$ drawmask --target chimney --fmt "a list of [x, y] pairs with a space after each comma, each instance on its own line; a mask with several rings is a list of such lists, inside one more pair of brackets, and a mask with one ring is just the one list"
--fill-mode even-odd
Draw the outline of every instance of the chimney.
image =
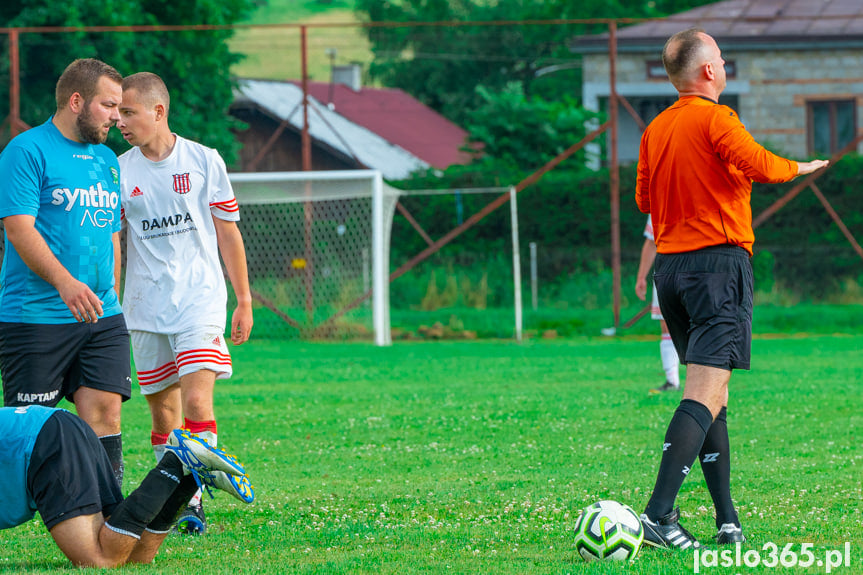
[[347, 86], [355, 92], [359, 92], [362, 88], [361, 75], [361, 65], [358, 63], [353, 63], [346, 65], [334, 65], [332, 68], [332, 84], [342, 84]]

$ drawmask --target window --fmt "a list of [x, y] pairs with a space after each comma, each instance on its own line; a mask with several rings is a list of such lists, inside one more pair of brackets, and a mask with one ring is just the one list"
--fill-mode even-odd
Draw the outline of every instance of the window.
[[[618, 158], [621, 164], [624, 164], [637, 161], [642, 132], [637, 122], [621, 104], [618, 109]], [[627, 95], [626, 99], [642, 121], [648, 124], [660, 113], [676, 102], [678, 95], [660, 96], [649, 96]], [[729, 106], [733, 109], [738, 109], [738, 96], [734, 94], [722, 94], [719, 99], [720, 104]], [[602, 111], [608, 111], [608, 98], [602, 98], [600, 102]], [[606, 145], [610, 145], [610, 135]]]
[[[667, 75], [661, 60], [648, 60], [646, 63], [646, 75], [648, 79], [667, 79]], [[726, 79], [732, 79], [736, 78], [736, 61], [730, 60], [725, 62]]]
[[857, 133], [856, 100], [834, 100], [812, 101], [807, 103], [808, 115], [808, 150], [810, 154], [832, 154], [840, 150], [855, 138]]

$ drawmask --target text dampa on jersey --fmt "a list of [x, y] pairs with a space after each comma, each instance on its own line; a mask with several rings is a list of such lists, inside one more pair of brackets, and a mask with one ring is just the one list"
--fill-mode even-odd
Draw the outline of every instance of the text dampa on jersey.
[[143, 231], [148, 231], [152, 229], [157, 229], [166, 228], [188, 223], [195, 223], [190, 213], [186, 212], [185, 214], [175, 214], [171, 216], [164, 216], [160, 218], [156, 218], [141, 220], [142, 228]]

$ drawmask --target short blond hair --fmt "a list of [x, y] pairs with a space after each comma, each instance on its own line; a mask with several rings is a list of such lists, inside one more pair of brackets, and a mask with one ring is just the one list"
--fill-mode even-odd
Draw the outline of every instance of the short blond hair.
[[123, 78], [115, 68], [99, 60], [89, 58], [85, 59], [77, 59], [68, 65], [58, 80], [55, 89], [55, 97], [58, 111], [64, 109], [75, 92], [79, 93], [85, 102], [90, 102], [96, 95], [100, 78], [105, 77], [118, 84], [123, 83]]
[[139, 72], [126, 77], [122, 82], [122, 88], [124, 92], [128, 90], [134, 90], [137, 94], [140, 101], [150, 107], [154, 107], [157, 104], [163, 104], [165, 108], [165, 115], [167, 116], [170, 105], [170, 96], [166, 84], [157, 74], [149, 72]]

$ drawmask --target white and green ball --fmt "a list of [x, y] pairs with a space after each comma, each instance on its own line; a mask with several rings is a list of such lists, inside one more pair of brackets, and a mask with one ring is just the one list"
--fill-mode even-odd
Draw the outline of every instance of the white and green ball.
[[603, 500], [584, 508], [575, 526], [575, 546], [580, 555], [587, 561], [598, 560], [631, 560], [636, 556], [644, 538], [643, 527], [638, 516], [629, 506], [610, 500]]

